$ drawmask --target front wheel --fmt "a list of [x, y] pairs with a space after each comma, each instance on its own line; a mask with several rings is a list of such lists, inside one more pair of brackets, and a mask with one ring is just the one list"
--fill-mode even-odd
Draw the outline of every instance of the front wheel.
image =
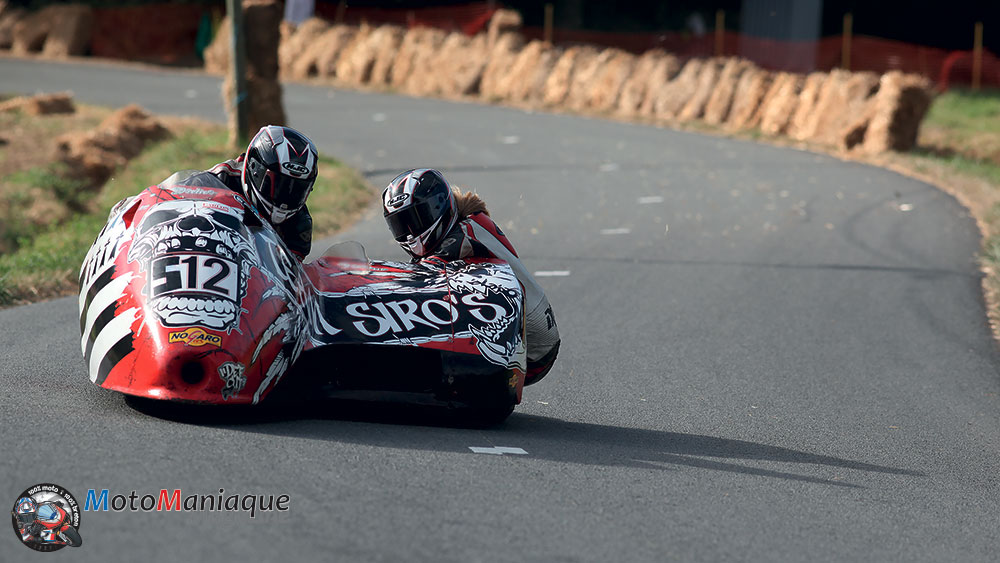
[[61, 534], [63, 538], [70, 547], [80, 547], [82, 544], [82, 538], [79, 533], [75, 528], [71, 527], [67, 527]]

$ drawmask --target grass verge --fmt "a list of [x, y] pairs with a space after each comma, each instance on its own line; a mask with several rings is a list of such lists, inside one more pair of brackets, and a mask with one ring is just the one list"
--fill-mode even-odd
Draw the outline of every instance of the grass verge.
[[[82, 210], [44, 228], [19, 232], [17, 250], [0, 256], [0, 306], [7, 306], [75, 293], [79, 267], [95, 237], [106, 221], [108, 210], [118, 201], [164, 179], [178, 169], [206, 169], [235, 155], [226, 148], [226, 132], [222, 127], [189, 120], [178, 120], [167, 124], [175, 135], [170, 139], [151, 145], [114, 175]], [[331, 234], [347, 225], [371, 199], [372, 192], [361, 176], [355, 171], [332, 158], [323, 156], [320, 160], [319, 173], [309, 205], [314, 221], [314, 236], [319, 237]], [[36, 182], [59, 183], [58, 174], [44, 167], [19, 173], [18, 182]], [[50, 173], [56, 174], [56, 181], [44, 175]], [[73, 187], [57, 186], [65, 190]]]

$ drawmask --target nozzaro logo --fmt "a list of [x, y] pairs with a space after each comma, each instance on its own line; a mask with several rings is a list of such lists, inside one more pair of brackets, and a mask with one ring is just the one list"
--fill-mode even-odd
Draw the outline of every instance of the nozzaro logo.
[[13, 529], [18, 539], [26, 546], [34, 550], [44, 552], [56, 551], [66, 546], [77, 547], [82, 546], [82, 539], [79, 531], [81, 518], [79, 505], [71, 493], [61, 486], [49, 483], [43, 483], [28, 488], [17, 497], [11, 512]]

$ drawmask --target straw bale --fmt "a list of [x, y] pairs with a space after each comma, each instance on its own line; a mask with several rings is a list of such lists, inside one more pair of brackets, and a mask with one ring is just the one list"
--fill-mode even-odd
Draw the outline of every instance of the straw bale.
[[801, 75], [790, 73], [779, 73], [765, 97], [760, 107], [760, 128], [763, 133], [774, 135], [786, 133], [791, 120], [799, 101], [799, 97], [804, 81]]
[[707, 123], [718, 125], [725, 121], [730, 111], [738, 83], [743, 73], [755, 65], [743, 59], [731, 58], [724, 63], [715, 87], [705, 107], [704, 119]]
[[598, 71], [587, 98], [587, 104], [591, 110], [603, 112], [611, 110], [616, 107], [624, 85], [626, 81], [630, 76], [636, 64], [637, 57], [629, 53], [618, 50], [610, 50], [609, 57], [605, 63]]
[[774, 76], [771, 72], [756, 67], [752, 67], [743, 73], [737, 86], [726, 126], [730, 130], [748, 129], [758, 126], [760, 115], [759, 109], [765, 95], [768, 91]]
[[[680, 63], [675, 56], [666, 54], [662, 49], [655, 49], [646, 52], [638, 58], [631, 74], [623, 85], [618, 104], [618, 114], [627, 116], [642, 113], [646, 105], [646, 100], [650, 98], [649, 93], [656, 88], [672, 79], [680, 69]], [[652, 104], [649, 104], [650, 112]]]
[[688, 101], [694, 94], [698, 87], [698, 78], [703, 67], [708, 62], [701, 59], [690, 59], [673, 79], [651, 90], [643, 107], [643, 114], [661, 119], [674, 119]]
[[524, 37], [517, 33], [510, 32], [500, 35], [494, 42], [489, 44], [489, 51], [488, 60], [483, 72], [480, 87], [480, 95], [489, 100], [499, 100], [507, 97], [510, 85], [506, 79], [524, 43]]
[[821, 93], [825, 90], [832, 90], [838, 88], [838, 83], [843, 79], [843, 71], [828, 74], [820, 72], [811, 73], [805, 78], [795, 111], [788, 126], [788, 135], [797, 140], [804, 140], [813, 136], [817, 121], [815, 112]]

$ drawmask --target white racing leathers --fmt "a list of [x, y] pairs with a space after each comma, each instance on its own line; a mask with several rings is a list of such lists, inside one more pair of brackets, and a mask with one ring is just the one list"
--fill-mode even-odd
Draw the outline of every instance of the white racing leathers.
[[548, 373], [555, 361], [560, 343], [559, 332], [553, 312], [545, 293], [520, 260], [508, 239], [494, 222], [484, 213], [474, 213], [457, 223], [445, 238], [440, 248], [433, 256], [446, 260], [462, 259], [471, 257], [498, 258], [508, 262], [524, 289], [526, 318], [526, 337], [528, 368], [524, 384], [529, 385], [538, 381]]

